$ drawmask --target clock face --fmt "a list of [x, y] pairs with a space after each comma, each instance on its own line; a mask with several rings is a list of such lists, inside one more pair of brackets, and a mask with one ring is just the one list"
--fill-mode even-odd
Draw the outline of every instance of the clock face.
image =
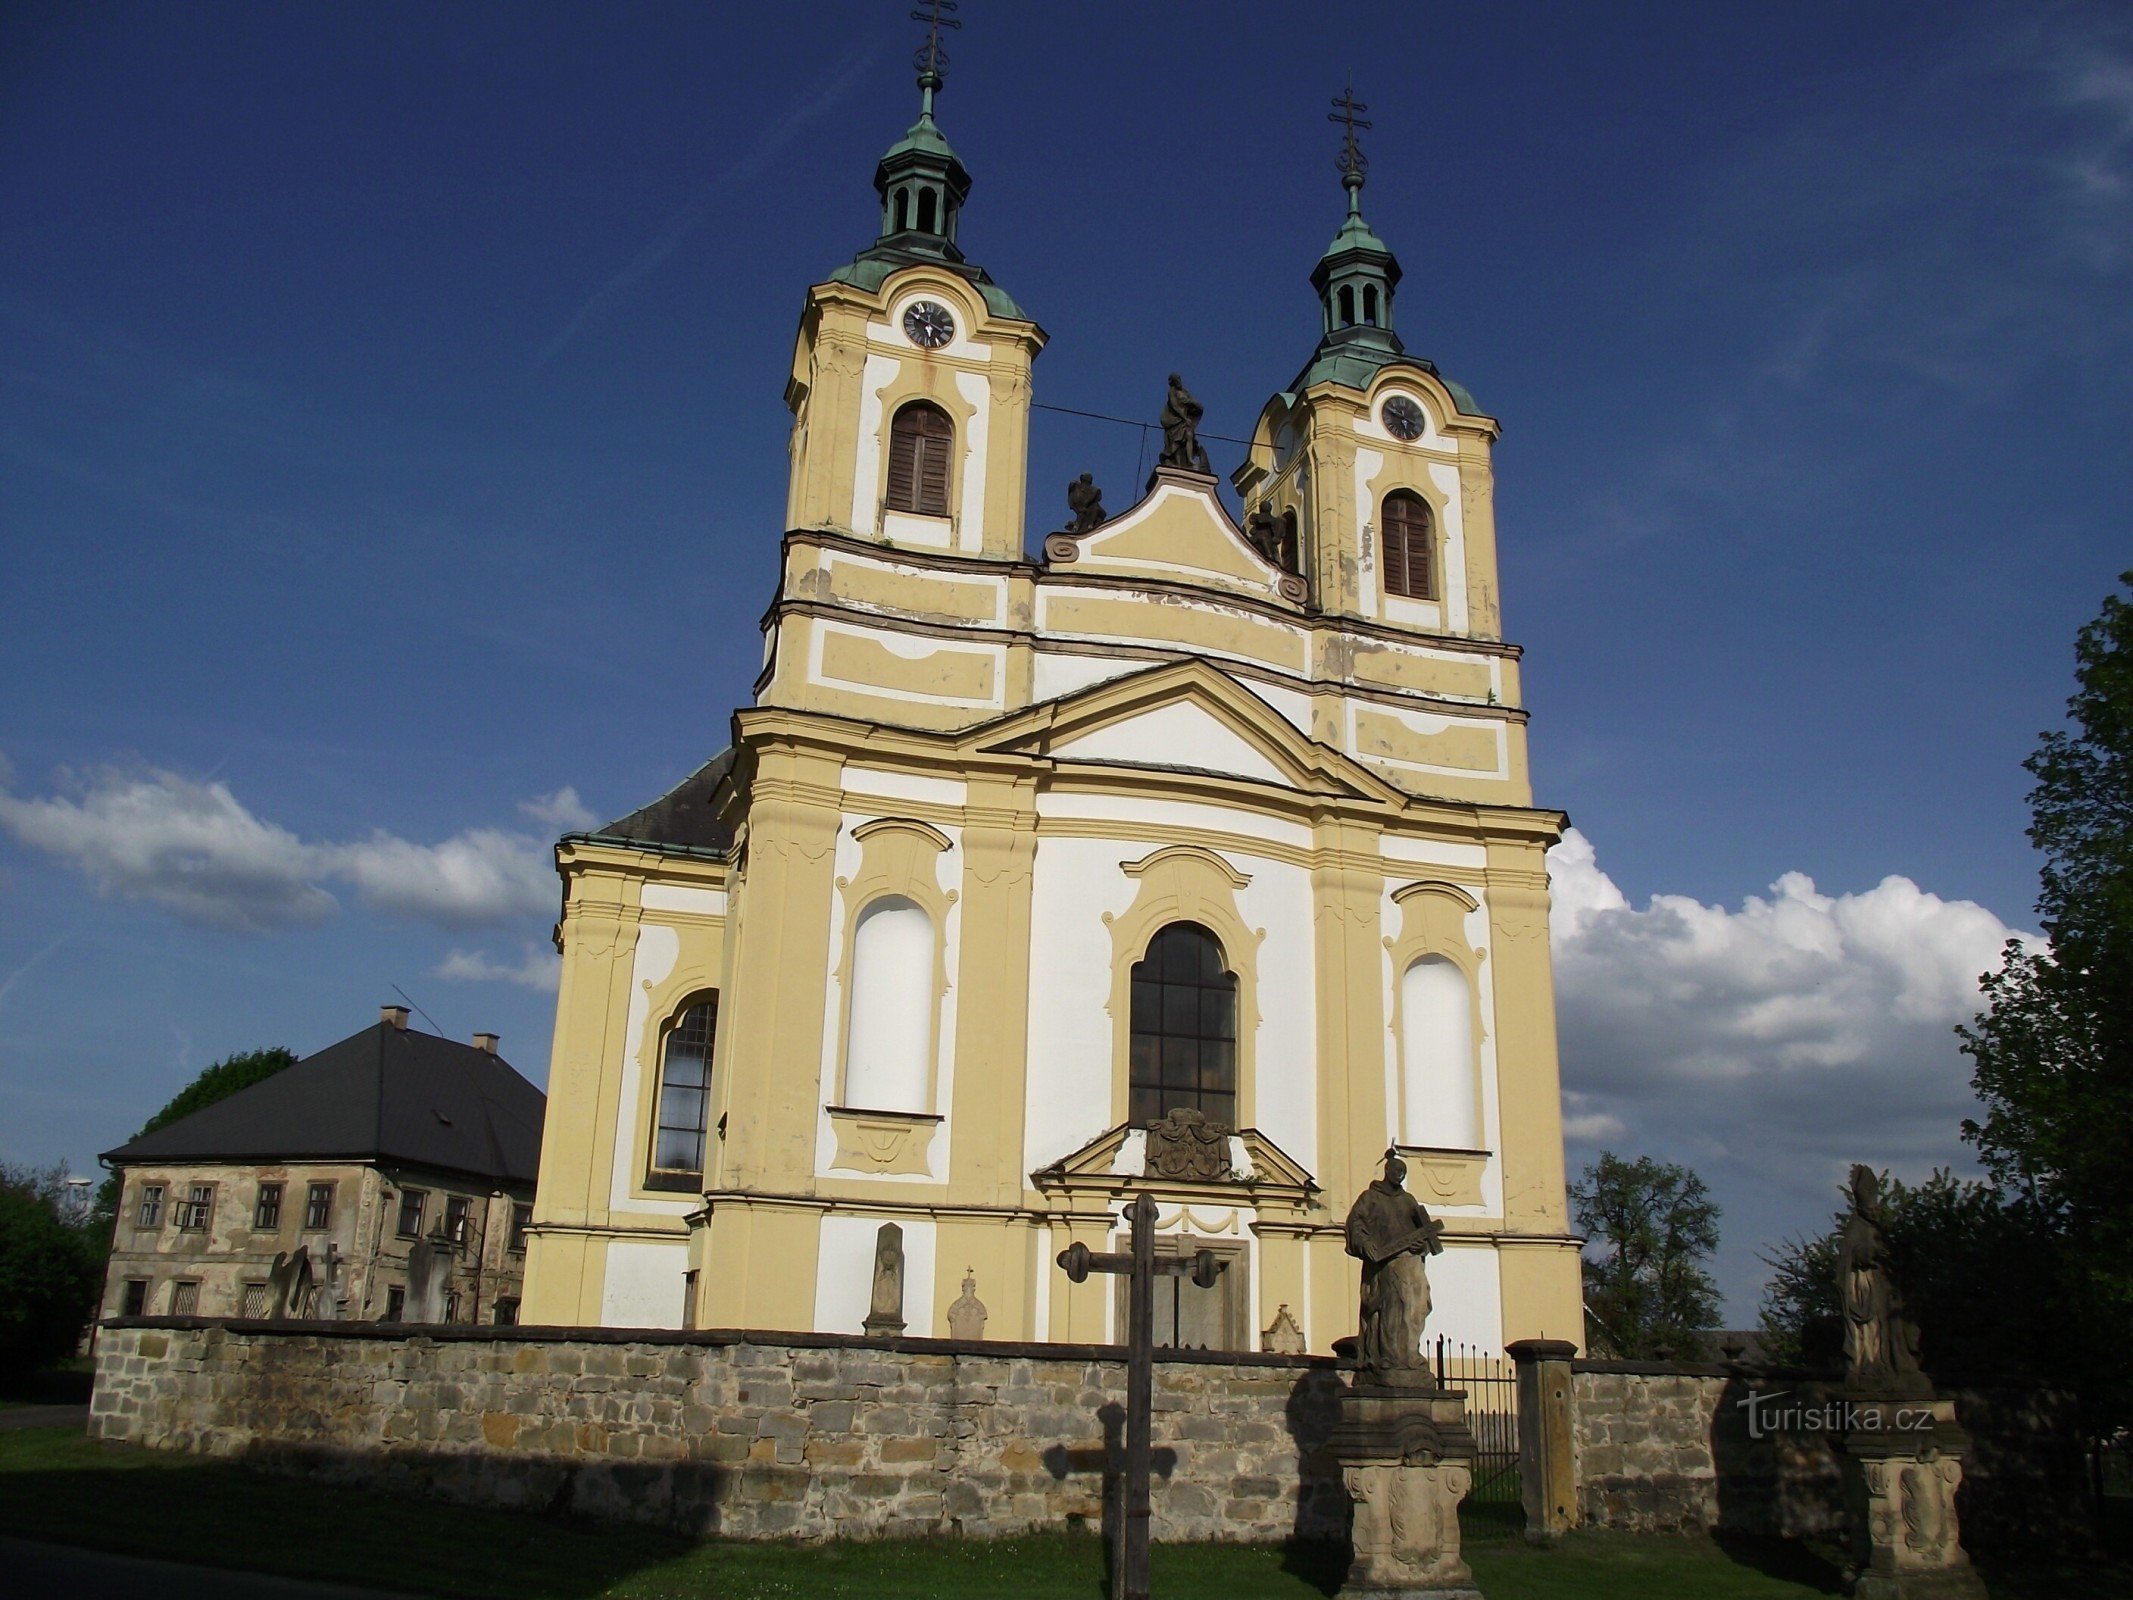
[[1397, 395], [1387, 400], [1382, 409], [1382, 418], [1387, 429], [1397, 438], [1404, 441], [1411, 441], [1420, 437], [1425, 430], [1425, 418], [1419, 406], [1409, 398]]
[[903, 316], [903, 329], [908, 337], [921, 348], [936, 349], [951, 341], [955, 333], [955, 321], [948, 309], [934, 302], [922, 300], [912, 305]]

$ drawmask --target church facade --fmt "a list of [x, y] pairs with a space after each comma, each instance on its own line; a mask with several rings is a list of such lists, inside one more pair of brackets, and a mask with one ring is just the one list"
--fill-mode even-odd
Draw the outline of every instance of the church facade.
[[1566, 819], [1531, 803], [1517, 649], [1500, 636], [1491, 452], [1499, 425], [1394, 333], [1398, 262], [1362, 217], [1360, 162], [1347, 169], [1348, 216], [1315, 271], [1320, 336], [1300, 374], [1265, 405], [1233, 484], [1246, 513], [1235, 521], [1191, 445], [1196, 405], [1173, 378], [1165, 457], [1135, 504], [1108, 516], [1085, 491], [1075, 526], [1028, 550], [1023, 518], [1033, 367], [1047, 335], [956, 243], [970, 178], [933, 119], [930, 73], [919, 120], [879, 163], [879, 239], [807, 296], [785, 398], [793, 414], [787, 528], [753, 704], [734, 714], [730, 747], [645, 809], [561, 842], [563, 970], [522, 1318], [531, 1323], [862, 1331], [882, 1225], [901, 1228], [904, 1331], [946, 1337], [952, 1302], [982, 1301], [986, 1339], [1110, 1341], [1124, 1325], [1114, 1282], [1071, 1283], [1054, 1259], [1070, 1243], [1113, 1250], [1132, 1196], [1154, 1195], [1165, 1249], [1219, 1255], [1215, 1286], [1168, 1277], [1159, 1341], [1322, 1351], [1354, 1329], [1358, 1265], [1343, 1248], [1344, 1209], [1396, 1147], [1445, 1238], [1431, 1264], [1434, 1333], [1491, 1351], [1518, 1337], [1581, 1338], [1579, 1259], [1567, 1222], [1544, 855]]

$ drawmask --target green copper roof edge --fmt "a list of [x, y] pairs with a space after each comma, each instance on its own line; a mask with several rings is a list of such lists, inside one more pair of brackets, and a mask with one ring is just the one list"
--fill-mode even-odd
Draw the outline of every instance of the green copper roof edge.
[[1441, 373], [1431, 361], [1408, 354], [1350, 346], [1333, 350], [1320, 349], [1284, 392], [1295, 395], [1319, 382], [1333, 381], [1359, 391], [1367, 389], [1380, 372], [1391, 366], [1407, 366], [1435, 377], [1447, 390], [1462, 415], [1489, 417], [1468, 388]]
[[980, 268], [966, 261], [953, 261], [945, 257], [915, 256], [910, 259], [862, 252], [854, 260], [830, 273], [824, 281], [847, 284], [868, 292], [875, 292], [888, 275], [902, 267], [921, 264], [941, 266], [968, 280], [994, 314], [1022, 321], [1033, 321], [1013, 298]]

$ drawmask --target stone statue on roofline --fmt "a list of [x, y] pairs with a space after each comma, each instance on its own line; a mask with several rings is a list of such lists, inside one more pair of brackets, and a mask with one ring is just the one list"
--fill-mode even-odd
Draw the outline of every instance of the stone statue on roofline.
[[1429, 1387], [1436, 1381], [1422, 1350], [1422, 1338], [1432, 1304], [1426, 1265], [1428, 1256], [1441, 1252], [1443, 1228], [1405, 1188], [1406, 1168], [1395, 1148], [1387, 1148], [1383, 1172], [1351, 1205], [1345, 1228], [1346, 1251], [1363, 1262], [1357, 1355], [1360, 1368], [1379, 1382], [1406, 1387]]
[[1157, 465], [1211, 475], [1213, 470], [1208, 456], [1197, 435], [1197, 427], [1205, 408], [1185, 389], [1180, 374], [1172, 373], [1168, 379], [1168, 392], [1159, 420], [1164, 433], [1164, 446]]
[[1066, 496], [1071, 518], [1064, 531], [1076, 534], [1089, 532], [1107, 519], [1107, 513], [1102, 503], [1102, 490], [1094, 484], [1091, 473], [1084, 472], [1067, 486]]
[[1839, 1295], [1844, 1317], [1847, 1388], [1855, 1392], [1893, 1396], [1931, 1395], [1933, 1386], [1919, 1364], [1919, 1329], [1908, 1316], [1891, 1268], [1880, 1179], [1870, 1167], [1856, 1163], [1851, 1169], [1849, 1188], [1852, 1209], [1839, 1235], [1837, 1270]]

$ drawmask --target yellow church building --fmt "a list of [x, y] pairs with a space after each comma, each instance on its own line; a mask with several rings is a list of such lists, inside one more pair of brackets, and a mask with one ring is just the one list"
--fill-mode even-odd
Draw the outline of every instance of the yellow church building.
[[788, 515], [754, 703], [733, 715], [730, 745], [670, 793], [603, 829], [560, 842], [562, 976], [522, 1318], [526, 1323], [861, 1332], [881, 1225], [902, 1228], [906, 1331], [941, 1337], [968, 1278], [990, 1339], [1105, 1342], [1123, 1334], [1118, 1280], [1071, 1283], [1054, 1259], [1071, 1242], [1116, 1249], [1126, 1202], [1153, 1194], [1165, 1250], [1215, 1250], [1226, 1266], [1212, 1289], [1168, 1277], [1159, 1341], [1322, 1351], [1355, 1328], [1358, 1271], [1341, 1238], [1346, 1207], [1396, 1145], [1447, 1246], [1432, 1262], [1433, 1332], [1490, 1352], [1519, 1337], [1581, 1338], [1578, 1246], [1567, 1225], [1545, 857], [1566, 819], [1532, 804], [1517, 648], [1501, 638], [1490, 456], [1499, 425], [1395, 334], [1396, 258], [1363, 220], [1361, 162], [1347, 162], [1348, 215], [1314, 272], [1320, 335], [1300, 373], [1264, 406], [1235, 486], [1242, 527], [1189, 453], [1156, 469], [1137, 504], [1029, 547], [1023, 514], [1033, 366], [1047, 335], [956, 243], [970, 178], [935, 122], [929, 72], [918, 120], [879, 162], [880, 237], [805, 297], [785, 400], [792, 413]]

